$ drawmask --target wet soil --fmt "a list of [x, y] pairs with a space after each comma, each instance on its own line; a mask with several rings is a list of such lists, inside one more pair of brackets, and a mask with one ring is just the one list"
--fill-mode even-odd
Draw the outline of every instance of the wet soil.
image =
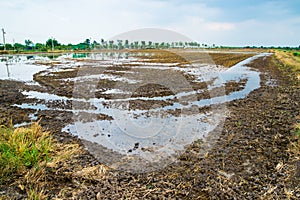
[[[178, 156], [178, 160], [165, 168], [153, 172], [137, 174], [110, 169], [104, 174], [97, 176], [78, 176], [75, 172], [87, 167], [97, 166], [101, 163], [86, 151], [76, 155], [66, 163], [62, 163], [57, 168], [47, 171], [47, 179], [43, 189], [50, 199], [58, 198], [65, 199], [289, 199], [300, 199], [300, 169], [299, 159], [289, 151], [290, 145], [293, 140], [292, 125], [300, 121], [296, 116], [300, 116], [299, 101], [300, 97], [299, 86], [292, 73], [280, 67], [273, 57], [255, 59], [249, 66], [261, 72], [261, 88], [250, 93], [247, 98], [233, 101], [226, 105], [230, 112], [223, 125], [216, 128], [213, 132], [222, 132], [217, 138], [213, 135], [208, 139], [212, 145], [208, 147], [201, 139], [186, 147], [186, 152]], [[35, 111], [28, 109], [20, 109], [10, 105], [33, 101], [24, 97], [21, 93], [27, 87], [22, 83], [11, 81], [0, 81], [1, 113], [1, 124], [6, 124], [12, 119], [13, 124], [29, 121], [28, 114]], [[61, 131], [61, 128], [72, 121], [73, 113], [64, 111], [43, 110], [37, 113], [43, 127], [52, 131], [55, 138], [64, 143], [82, 143], [78, 139]], [[27, 196], [18, 186], [19, 181], [11, 180], [12, 181], [0, 187], [0, 195], [9, 199], [22, 199]], [[235, 91], [243, 86], [244, 82], [242, 79], [239, 83], [234, 82], [226, 84], [226, 91]], [[41, 87], [40, 90], [52, 91], [66, 95], [72, 87], [67, 90], [57, 90], [58, 84], [51, 88]], [[162, 91], [166, 88], [158, 88], [153, 85], [148, 89], [139, 90], [136, 95], [158, 89]], [[131, 102], [132, 108], [145, 106], [143, 102]], [[270, 79], [275, 80], [275, 84], [268, 84]], [[106, 116], [99, 116], [100, 120]]]
[[24, 84], [20, 82], [0, 80], [0, 94], [1, 102], [0, 111], [1, 109], [0, 116], [0, 124], [6, 124], [4, 125], [11, 124], [9, 123], [15, 124], [28, 121], [29, 120], [28, 115], [28, 111], [16, 108], [12, 109], [11, 105], [15, 104], [19, 104], [25, 101], [25, 96], [20, 92], [24, 90], [25, 86]]
[[[78, 199], [85, 197], [86, 199], [98, 197], [116, 199], [122, 198], [141, 199], [285, 199], [289, 198], [296, 199], [300, 198], [299, 177], [299, 165], [289, 153], [289, 149], [292, 136], [291, 127], [296, 121], [295, 117], [299, 115], [299, 88], [293, 81], [284, 76], [285, 72], [278, 70], [271, 58], [255, 60], [250, 66], [261, 71], [262, 87], [251, 93], [246, 99], [233, 101], [227, 105], [230, 113], [223, 127], [217, 127], [222, 131], [221, 136], [214, 141], [213, 149], [206, 149], [206, 145], [198, 141], [188, 147], [185, 153], [179, 157], [179, 161], [160, 171], [143, 174], [133, 174], [117, 171], [110, 171], [99, 183], [90, 184], [87, 189], [78, 194]], [[278, 80], [278, 86], [270, 86], [266, 84], [266, 72]], [[207, 151], [204, 155], [201, 150]]]
[[207, 63], [219, 65], [223, 65], [225, 67], [230, 67], [245, 59], [255, 55], [254, 53], [239, 54], [233, 53], [220, 53], [208, 52], [210, 53], [204, 52], [199, 54], [199, 51], [192, 52], [190, 51], [174, 50], [170, 51], [166, 50], [138, 50], [134, 51], [131, 51], [137, 53], [136, 57], [147, 59], [145, 61], [150, 63], [154, 62], [169, 63], [171, 62], [181, 64], [189, 64], [197, 60], [197, 62]]

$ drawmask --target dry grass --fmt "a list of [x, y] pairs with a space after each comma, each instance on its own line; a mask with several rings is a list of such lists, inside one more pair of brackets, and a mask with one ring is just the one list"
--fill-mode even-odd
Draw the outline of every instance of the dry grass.
[[16, 174], [21, 174], [28, 169], [35, 167], [41, 162], [49, 160], [50, 152], [53, 150], [52, 139], [49, 134], [49, 132], [43, 132], [42, 127], [37, 124], [39, 123], [33, 123], [30, 127], [26, 128], [19, 128], [15, 129], [11, 128], [7, 128], [2, 126], [0, 130], [0, 175], [3, 182], [8, 178], [12, 178]]
[[73, 162], [68, 163], [68, 160], [72, 159], [72, 157], [79, 154], [83, 151], [78, 144], [64, 144], [53, 141], [53, 149], [50, 161], [46, 162], [39, 163], [39, 165], [37, 168], [33, 168], [26, 173], [23, 178], [19, 179], [19, 187], [25, 189], [27, 193], [28, 199], [44, 199], [48, 196], [45, 192], [45, 188], [49, 187], [52, 183], [48, 181], [47, 177], [55, 175], [52, 173], [58, 170], [67, 170], [71, 168], [70, 164]]
[[298, 52], [293, 51], [289, 51], [275, 50], [274, 53], [276, 57], [284, 66], [289, 68], [296, 73], [298, 80], [300, 80], [300, 53]]
[[[67, 161], [71, 159], [75, 155], [82, 153], [82, 148], [77, 144], [63, 144], [58, 142], [52, 138], [49, 132], [43, 131], [41, 126], [37, 123], [33, 123], [30, 127], [13, 129], [15, 128], [0, 127], [0, 169], [2, 186], [7, 186], [11, 184], [16, 185], [27, 194], [27, 199], [33, 200], [46, 199], [47, 197], [46, 189], [50, 184], [46, 178], [59, 168], [71, 168]], [[77, 175], [79, 175], [84, 177], [90, 175], [91, 171], [96, 170], [96, 168], [92, 168], [94, 169], [83, 171]], [[11, 199], [11, 196], [1, 196], [0, 199]], [[99, 172], [105, 172], [104, 168], [97, 168]]]

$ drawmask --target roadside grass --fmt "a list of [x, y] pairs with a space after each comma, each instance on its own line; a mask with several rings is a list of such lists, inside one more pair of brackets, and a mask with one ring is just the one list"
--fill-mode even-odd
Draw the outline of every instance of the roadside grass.
[[[36, 122], [28, 127], [16, 128], [16, 129], [11, 126], [7, 127], [3, 126], [0, 127], [0, 186], [7, 186], [13, 183], [18, 185], [19, 188], [27, 194], [27, 199], [34, 200], [47, 198], [45, 191], [45, 187], [47, 184], [47, 173], [49, 173], [49, 169], [55, 170], [58, 167], [59, 163], [65, 163], [67, 159], [70, 159], [72, 155], [78, 155], [82, 150], [78, 144], [63, 144], [56, 141], [47, 131], [43, 131], [41, 126]], [[0, 199], [10, 199], [10, 197], [0, 197]]]
[[298, 51], [293, 51], [279, 50], [275, 50], [274, 53], [277, 59], [286, 67], [292, 70], [296, 75], [299, 81], [300, 79], [300, 52]]

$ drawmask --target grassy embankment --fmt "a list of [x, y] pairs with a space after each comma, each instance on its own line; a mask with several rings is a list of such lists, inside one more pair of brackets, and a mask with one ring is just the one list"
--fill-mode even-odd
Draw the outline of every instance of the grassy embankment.
[[[289, 69], [296, 77], [297, 86], [299, 86], [300, 84], [300, 52], [298, 51], [275, 50], [274, 53], [276, 57], [283, 66], [284, 67]], [[296, 154], [298, 158], [299, 156], [300, 158], [300, 123], [298, 123], [294, 125], [294, 132], [296, 139], [297, 137], [297, 142], [293, 143], [292, 142], [292, 147], [291, 149], [292, 153]], [[300, 119], [300, 116], [298, 116], [298, 119]]]
[[295, 73], [299, 81], [300, 79], [300, 52], [298, 51], [290, 51], [276, 50], [274, 53], [277, 58], [284, 66], [285, 67], [289, 68], [291, 71]]
[[[36, 122], [29, 127], [23, 128], [17, 128], [15, 129], [11, 127], [0, 126], [0, 187], [3, 186], [18, 182], [19, 188], [26, 193], [28, 199], [43, 199], [47, 198], [43, 189], [46, 182], [46, 170], [55, 170], [55, 166], [59, 163], [64, 161], [80, 151], [79, 146], [74, 144], [66, 145], [60, 143], [54, 140], [48, 132], [43, 131], [41, 126]], [[4, 197], [0, 197], [0, 199], [7, 199]]]

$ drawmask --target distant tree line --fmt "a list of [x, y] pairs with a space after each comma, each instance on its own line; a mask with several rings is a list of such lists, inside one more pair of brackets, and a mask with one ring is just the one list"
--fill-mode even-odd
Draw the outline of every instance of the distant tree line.
[[[199, 48], [208, 47], [208, 45], [206, 44], [202, 44], [195, 42], [180, 42], [182, 41], [176, 42], [163, 42], [143, 41], [137, 41], [121, 40], [115, 40], [117, 41], [112, 40], [106, 41], [103, 39], [101, 39], [101, 42], [96, 44], [95, 47], [99, 49], [160, 49], [179, 48]], [[215, 47], [215, 45], [212, 46]]]
[[[94, 40], [86, 39], [82, 42], [77, 44], [62, 44], [58, 42], [55, 38], [50, 38], [44, 43], [35, 43], [28, 39], [24, 40], [24, 44], [18, 43], [11, 44], [7, 43], [5, 44], [6, 50], [15, 51], [19, 52], [22, 51], [35, 51], [44, 52], [60, 50], [65, 50], [69, 51], [74, 50], [86, 50], [109, 49], [143, 49], [159, 49], [182, 48], [242, 48], [238, 47], [216, 46], [215, 44], [210, 45], [202, 43], [202, 44], [195, 42], [184, 42], [180, 41], [176, 42], [164, 42], [142, 41], [116, 40], [117, 41], [111, 40], [106, 40], [102, 39], [98, 42]], [[296, 48], [286, 47], [266, 47], [262, 46], [258, 47], [254, 46], [247, 46], [243, 48], [261, 48], [284, 49], [293, 49], [300, 50], [300, 46]], [[0, 50], [4, 50], [3, 44], [0, 44]]]
[[[216, 48], [215, 43], [211, 46], [206, 44], [202, 44], [195, 42], [181, 42], [183, 41], [175, 42], [163, 42], [141, 41], [134, 41], [130, 42], [129, 40], [107, 40], [101, 39], [99, 42], [88, 39], [78, 44], [60, 44], [57, 40], [53, 38], [49, 38], [45, 43], [35, 43], [29, 39], [25, 39], [24, 44], [18, 43], [11, 44], [7, 43], [5, 44], [6, 50], [23, 51], [39, 51], [43, 52], [59, 50], [83, 50], [106, 49], [157, 49], [180, 48]], [[3, 44], [0, 44], [0, 50], [4, 50]]]

